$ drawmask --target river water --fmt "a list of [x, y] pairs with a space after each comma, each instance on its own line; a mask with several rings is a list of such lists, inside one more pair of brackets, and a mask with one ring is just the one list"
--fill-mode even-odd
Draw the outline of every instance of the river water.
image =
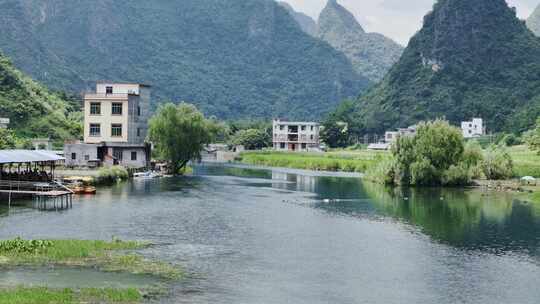
[[[73, 209], [60, 212], [44, 212], [22, 207], [10, 210], [0, 209], [0, 238], [61, 238], [146, 240], [157, 245], [142, 252], [145, 256], [157, 258], [183, 266], [190, 273], [188, 278], [171, 286], [171, 293], [158, 301], [162, 303], [307, 303], [465, 303], [540, 304], [540, 206], [517, 201], [507, 194], [482, 192], [478, 190], [427, 189], [421, 190], [393, 190], [363, 182], [359, 178], [316, 175], [298, 171], [263, 170], [221, 166], [200, 166], [195, 169], [195, 176], [145, 181], [136, 181], [101, 190], [96, 197], [82, 197], [75, 202]], [[0, 275], [0, 285], [4, 284], [14, 275]]]

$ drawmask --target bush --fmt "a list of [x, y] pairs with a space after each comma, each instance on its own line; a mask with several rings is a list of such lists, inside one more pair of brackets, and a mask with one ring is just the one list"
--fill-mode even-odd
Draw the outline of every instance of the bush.
[[267, 132], [263, 130], [253, 129], [246, 130], [241, 130], [235, 133], [232, 139], [230, 144], [234, 146], [240, 145], [244, 146], [245, 149], [250, 150], [256, 150], [264, 148], [271, 146], [272, 142], [272, 138]]
[[507, 151], [501, 147], [497, 147], [493, 146], [487, 150], [484, 159], [481, 164], [482, 170], [487, 179], [495, 180], [499, 180], [511, 178], [513, 175], [513, 162], [511, 157]]
[[440, 183], [440, 176], [436, 167], [427, 159], [423, 159], [415, 162], [410, 165], [411, 185], [431, 185]]
[[443, 184], [449, 186], [467, 185], [470, 184], [474, 173], [471, 172], [471, 168], [469, 168], [464, 164], [456, 166], [452, 166], [447, 170], [443, 173], [442, 180]]
[[510, 134], [506, 134], [497, 142], [500, 144], [509, 147], [518, 145], [522, 144], [522, 142], [520, 138], [515, 135], [511, 133]]
[[[460, 130], [450, 125], [447, 121], [440, 120], [436, 120], [431, 122], [420, 123], [417, 128], [417, 134], [413, 137], [400, 137], [394, 145], [392, 149], [392, 154], [396, 162], [393, 171], [395, 177], [393, 182], [404, 185], [441, 185], [446, 181], [442, 179], [446, 170], [448, 170], [453, 166], [458, 166], [464, 161], [465, 151], [462, 134]], [[467, 161], [473, 163], [476, 161], [476, 152], [471, 145], [470, 153], [466, 155]]]
[[470, 168], [473, 167], [477, 166], [483, 159], [483, 150], [479, 142], [474, 140], [472, 141], [468, 141], [465, 146], [463, 155], [462, 159], [465, 165]]
[[97, 182], [103, 184], [111, 184], [119, 181], [128, 179], [129, 175], [129, 172], [124, 167], [120, 166], [112, 166], [114, 167], [104, 168], [100, 168], [98, 172], [98, 175]]
[[394, 184], [396, 176], [396, 161], [393, 159], [381, 160], [376, 166], [374, 166], [366, 172], [366, 179], [370, 180], [377, 183], [386, 184]]

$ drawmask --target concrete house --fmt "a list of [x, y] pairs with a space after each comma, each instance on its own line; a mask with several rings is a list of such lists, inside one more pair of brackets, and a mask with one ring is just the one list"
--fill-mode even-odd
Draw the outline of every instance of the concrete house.
[[279, 151], [302, 151], [304, 152], [312, 150], [316, 150], [320, 148], [320, 124], [313, 122], [288, 122], [277, 120], [273, 120], [273, 149]]
[[96, 93], [84, 94], [84, 138], [83, 143], [69, 143], [65, 145], [64, 151], [67, 166], [82, 166], [93, 167], [101, 165], [120, 165], [132, 168], [141, 168], [149, 166], [151, 149], [149, 144], [145, 142], [148, 130], [148, 122], [150, 114], [150, 107], [151, 91], [150, 86], [139, 84], [107, 83], [97, 83]]
[[472, 121], [465, 121], [461, 123], [461, 126], [464, 138], [471, 138], [480, 137], [486, 134], [485, 129], [483, 122], [483, 119], [479, 118], [473, 118]]
[[416, 134], [416, 126], [411, 126], [407, 128], [401, 128], [396, 131], [389, 131], [385, 133], [385, 143], [389, 143], [390, 144], [395, 142], [398, 138], [399, 137], [411, 136], [415, 136]]
[[0, 128], [6, 128], [8, 127], [10, 123], [10, 119], [8, 118], [0, 118]]

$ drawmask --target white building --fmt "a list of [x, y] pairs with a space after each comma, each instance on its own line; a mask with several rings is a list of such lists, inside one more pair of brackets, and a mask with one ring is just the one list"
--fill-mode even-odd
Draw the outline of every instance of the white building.
[[416, 126], [411, 126], [407, 128], [401, 128], [396, 131], [389, 131], [385, 133], [385, 143], [386, 143], [390, 144], [395, 142], [399, 137], [411, 136], [415, 136], [416, 134]]
[[150, 162], [150, 145], [145, 142], [147, 134], [150, 111], [150, 101], [151, 95], [150, 86], [139, 84], [111, 83], [97, 83], [96, 93], [84, 94], [84, 143], [65, 144], [66, 166], [95, 166], [103, 164], [110, 165], [120, 165], [137, 168], [148, 167]]
[[472, 138], [479, 137], [485, 135], [485, 128], [483, 124], [483, 120], [480, 118], [473, 118], [472, 121], [465, 121], [461, 123], [461, 126], [464, 138]]
[[313, 122], [288, 122], [277, 120], [273, 120], [273, 146], [276, 151], [302, 151], [304, 152], [312, 150], [316, 150], [320, 148], [320, 124]]
[[9, 118], [0, 118], [0, 128], [7, 128], [9, 126], [10, 120]]

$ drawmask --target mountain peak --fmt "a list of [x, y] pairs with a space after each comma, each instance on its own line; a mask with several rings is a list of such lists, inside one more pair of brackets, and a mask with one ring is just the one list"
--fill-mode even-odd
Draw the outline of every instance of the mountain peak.
[[287, 10], [292, 17], [296, 21], [303, 31], [312, 36], [316, 36], [317, 30], [317, 25], [315, 21], [309, 16], [303, 13], [296, 11], [291, 5], [286, 2], [282, 1], [278, 1], [278, 4]]
[[380, 34], [372, 33], [366, 33], [353, 14], [335, 0], [329, 0], [326, 6], [320, 15], [318, 22], [318, 37], [322, 40], [326, 41], [336, 49], [344, 53], [352, 63], [358, 73], [365, 75], [371, 80], [375, 82], [379, 82], [386, 73], [399, 58], [403, 49], [400, 45], [388, 38]]
[[325, 32], [337, 31], [348, 33], [366, 33], [362, 27], [358, 22], [354, 15], [350, 12], [344, 7], [339, 4], [336, 0], [329, 0], [327, 4], [321, 13], [318, 21], [319, 27], [319, 31], [320, 35], [324, 35]]
[[519, 132], [529, 127], [540, 113], [540, 65], [540, 40], [531, 33], [504, 0], [440, 0], [433, 6], [433, 11], [425, 17], [422, 29], [412, 38], [399, 61], [379, 85], [371, 89], [369, 93], [361, 97], [357, 108], [366, 126], [365, 132], [376, 133], [396, 127], [410, 125], [422, 120], [444, 117], [455, 123], [480, 115], [488, 122], [488, 126], [492, 131], [509, 130]]
[[540, 4], [534, 11], [528, 19], [527, 19], [526, 23], [529, 29], [538, 36], [540, 36]]

